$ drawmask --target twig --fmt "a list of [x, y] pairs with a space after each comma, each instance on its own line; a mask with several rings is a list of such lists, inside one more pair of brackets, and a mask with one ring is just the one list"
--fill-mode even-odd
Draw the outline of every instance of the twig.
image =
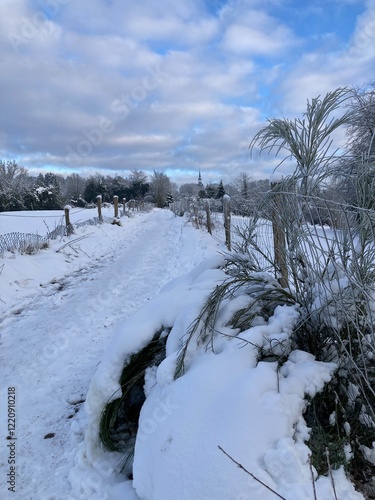
[[82, 249], [81, 247], [78, 247], [80, 251], [84, 254], [89, 258], [90, 258], [90, 255], [83, 250]]
[[233, 462], [241, 469], [249, 475], [255, 480], [261, 484], [270, 491], [280, 498], [284, 500], [288, 500], [287, 499], [279, 494], [274, 490], [255, 476], [255, 475], [250, 472], [241, 464], [234, 459], [219, 445], [218, 444], [218, 448]]
[[329, 457], [329, 452], [328, 447], [326, 447], [326, 451], [327, 463], [330, 476], [333, 490], [334, 494], [335, 500], [338, 500], [337, 497], [335, 486], [334, 478], [333, 477], [332, 470]]
[[43, 222], [47, 229], [47, 237], [51, 232], [48, 225], [47, 224], [45, 220], [43, 220]]
[[84, 239], [94, 233], [89, 233], [86, 235], [84, 235], [74, 239], [74, 240], [69, 241], [56, 250], [56, 253], [60, 251], [65, 248], [65, 247], [70, 246], [74, 243], [75, 243], [83, 239]]
[[311, 460], [311, 455], [308, 456], [310, 470], [311, 474], [313, 489], [314, 496], [314, 500], [317, 500], [317, 495], [316, 490], [314, 477], [312, 465]]

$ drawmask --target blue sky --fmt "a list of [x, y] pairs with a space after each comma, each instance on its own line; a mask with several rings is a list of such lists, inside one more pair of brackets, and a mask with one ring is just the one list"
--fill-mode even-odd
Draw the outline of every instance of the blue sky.
[[[76, 172], [86, 176], [96, 172], [127, 176], [132, 169], [165, 171], [178, 184], [194, 181], [199, 168], [204, 182], [230, 181], [244, 170], [255, 179], [268, 178], [278, 161], [272, 156], [250, 156], [248, 146], [253, 135], [273, 116], [297, 117], [303, 112], [307, 99], [321, 95], [340, 86], [359, 86], [374, 80], [375, 60], [375, 0], [314, 0], [310, 1], [256, 0], [91, 0], [2, 0], [0, 6], [0, 97], [1, 105], [0, 158], [16, 160], [33, 174], [47, 169], [65, 174]], [[343, 143], [345, 139], [343, 132], [334, 139]], [[292, 167], [286, 163], [281, 167], [286, 171]]]

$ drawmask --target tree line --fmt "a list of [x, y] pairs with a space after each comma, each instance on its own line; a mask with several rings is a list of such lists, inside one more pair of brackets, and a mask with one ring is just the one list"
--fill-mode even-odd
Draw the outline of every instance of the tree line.
[[[358, 179], [363, 174], [360, 170], [361, 158], [373, 159], [375, 155], [375, 81], [360, 88], [338, 90], [328, 94], [327, 110], [334, 111], [341, 106], [348, 108], [343, 116], [330, 123], [324, 122], [319, 130], [320, 152], [313, 157], [306, 152], [305, 133], [308, 127], [313, 130], [318, 108], [323, 103], [319, 97], [310, 101], [302, 119], [291, 120], [274, 118], [256, 135], [251, 144], [251, 149], [287, 151], [292, 159], [296, 161], [294, 178], [302, 194], [312, 194], [331, 201], [344, 201], [349, 204], [358, 205], [357, 190]], [[224, 186], [223, 182], [204, 184], [196, 182], [185, 183], [178, 188], [164, 172], [154, 171], [150, 176], [139, 170], [132, 170], [129, 177], [94, 174], [86, 179], [75, 172], [65, 177], [52, 172], [31, 176], [27, 169], [13, 161], [0, 160], [0, 211], [61, 209], [66, 204], [82, 207], [95, 202], [97, 195], [101, 195], [104, 202], [113, 200], [114, 194], [122, 198], [149, 201], [161, 208], [178, 199], [185, 198], [190, 200], [211, 199], [213, 208], [220, 208], [220, 201], [225, 193], [231, 195], [231, 207], [233, 211], [245, 215], [251, 214], [258, 206], [263, 194], [271, 188], [268, 179], [254, 180], [250, 171], [241, 172], [229, 183]], [[323, 142], [334, 129], [342, 125], [346, 127], [347, 140], [346, 149], [340, 154], [330, 152], [331, 144]], [[366, 183], [375, 186], [375, 169], [366, 170]]]
[[224, 186], [222, 180], [218, 183], [210, 183], [205, 186], [194, 183], [185, 183], [178, 188], [165, 173], [156, 171], [150, 176], [139, 170], [133, 170], [128, 177], [104, 175], [97, 173], [87, 178], [75, 173], [65, 176], [50, 172], [36, 176], [30, 175], [27, 169], [19, 165], [14, 161], [8, 161], [0, 160], [0, 211], [41, 210], [48, 210], [61, 209], [67, 204], [78, 207], [84, 207], [96, 202], [97, 195], [101, 195], [103, 202], [112, 202], [114, 194], [118, 196], [120, 200], [143, 200], [153, 203], [158, 207], [163, 208], [173, 201], [183, 198], [187, 198], [192, 201], [198, 198], [204, 199], [208, 198], [220, 201], [225, 193], [232, 195], [234, 205], [238, 206], [238, 210], [248, 211], [256, 192], [267, 190], [269, 185], [268, 181], [253, 181], [248, 173], [242, 173], [230, 184]]
[[97, 195], [101, 195], [103, 202], [109, 202], [113, 200], [113, 196], [117, 195], [121, 201], [124, 197], [128, 200], [146, 200], [154, 203], [159, 207], [164, 207], [172, 196], [173, 186], [168, 176], [162, 172], [154, 171], [150, 177], [143, 172], [134, 169], [128, 177], [96, 174], [86, 178], [76, 173], [65, 176], [50, 172], [36, 176], [30, 175], [27, 169], [10, 160], [6, 161], [0, 159], [0, 211], [39, 210], [48, 210], [61, 209], [67, 204], [79, 207], [84, 207], [96, 202]]

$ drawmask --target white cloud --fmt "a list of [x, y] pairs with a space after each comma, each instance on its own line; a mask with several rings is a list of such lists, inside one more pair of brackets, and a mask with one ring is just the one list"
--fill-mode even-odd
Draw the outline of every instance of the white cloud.
[[360, 16], [358, 18], [355, 31], [351, 40], [348, 54], [349, 58], [365, 61], [374, 60], [375, 58], [375, 0], [368, 1], [367, 10]]
[[371, 80], [375, 61], [375, 1], [369, 3], [368, 8], [358, 19], [355, 30], [347, 46], [342, 48], [342, 50], [329, 53], [320, 52], [305, 53], [298, 61], [290, 72], [285, 78], [280, 89], [283, 96], [282, 106], [290, 113], [304, 111], [306, 104], [306, 99], [322, 95], [339, 87], [361, 85]]
[[[230, 1], [215, 17], [203, 0], [185, 2], [144, 0], [108, 1], [102, 0], [54, 1], [58, 8], [47, 21], [39, 4], [30, 0], [3, 0], [0, 4], [0, 60], [1, 64], [0, 95], [2, 115], [6, 118], [6, 129], [0, 134], [0, 150], [4, 157], [16, 158], [29, 169], [54, 162], [60, 166], [68, 163], [68, 168], [117, 169], [177, 169], [200, 168], [224, 179], [234, 171], [248, 166], [257, 178], [267, 173], [273, 160], [249, 159], [248, 144], [252, 136], [264, 123], [264, 116], [296, 114], [305, 108], [306, 99], [340, 86], [362, 83], [364, 75], [372, 76], [375, 37], [374, 2], [369, 2], [367, 9], [359, 19], [349, 45], [331, 52], [308, 50], [308, 43], [297, 36], [283, 19], [275, 17], [273, 5], [254, 0]], [[86, 150], [90, 153], [79, 156], [69, 165], [68, 151]], [[22, 37], [17, 52], [8, 37], [9, 32]], [[112, 127], [104, 130], [102, 139], [98, 140], [102, 120], [111, 121]], [[87, 145], [88, 137], [95, 138], [97, 144]], [[150, 71], [156, 73], [156, 80], [150, 77]], [[279, 10], [283, 2], [276, 1]]]
[[252, 28], [242, 25], [236, 24], [238, 25], [231, 25], [226, 32], [223, 42], [224, 49], [235, 53], [246, 54], [261, 54], [273, 56], [277, 55], [285, 49], [291, 43], [289, 31], [285, 28], [280, 26], [275, 29], [268, 32], [261, 31], [260, 29]]

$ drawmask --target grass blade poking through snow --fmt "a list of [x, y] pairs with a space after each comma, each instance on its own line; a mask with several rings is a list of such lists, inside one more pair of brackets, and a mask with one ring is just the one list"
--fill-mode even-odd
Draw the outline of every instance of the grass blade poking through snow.
[[191, 325], [187, 333], [187, 337], [177, 359], [175, 374], [175, 380], [184, 374], [185, 361], [190, 343], [195, 338], [196, 342], [207, 342], [207, 348], [214, 350], [214, 340], [215, 334], [221, 335], [216, 326], [217, 318], [220, 308], [226, 301], [235, 298], [237, 294], [248, 295], [251, 300], [249, 305], [234, 314], [228, 325], [241, 331], [249, 329], [255, 316], [261, 316], [267, 321], [278, 305], [294, 305], [296, 302], [291, 294], [280, 286], [277, 280], [267, 273], [259, 271], [253, 260], [244, 255], [227, 255], [225, 270], [229, 278], [216, 287], [210, 295], [197, 318]]

